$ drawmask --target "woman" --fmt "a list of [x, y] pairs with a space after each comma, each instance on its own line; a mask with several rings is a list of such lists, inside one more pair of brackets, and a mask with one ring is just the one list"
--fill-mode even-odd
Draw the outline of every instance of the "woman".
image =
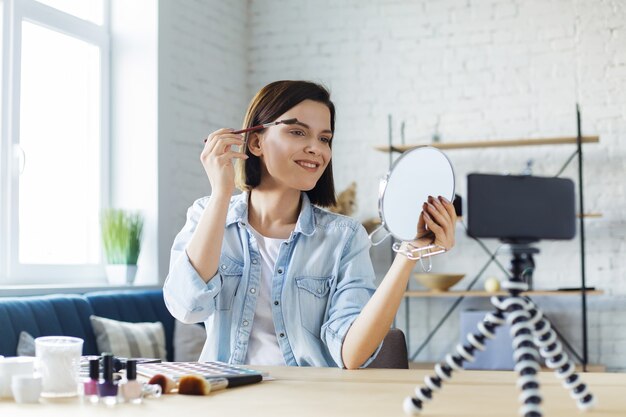
[[[207, 338], [200, 360], [259, 365], [336, 366], [352, 369], [367, 366], [374, 358], [395, 316], [415, 262], [398, 254], [378, 289], [373, 283], [375, 277], [369, 254], [370, 243], [364, 229], [356, 220], [320, 209], [335, 203], [331, 158], [335, 118], [335, 109], [328, 92], [318, 84], [302, 81], [277, 81], [259, 91], [249, 106], [245, 120], [245, 127], [296, 118], [296, 123], [276, 125], [244, 135], [234, 134], [232, 129], [220, 129], [209, 135], [200, 157], [212, 189], [211, 196], [198, 199], [188, 211], [186, 224], [173, 243], [169, 274], [164, 285], [164, 297], [170, 312], [182, 322], [205, 322]], [[423, 206], [415, 246], [425, 246], [434, 243], [449, 249], [454, 245], [454, 228], [456, 217], [452, 204], [443, 198], [430, 198]], [[232, 198], [235, 185], [244, 192]], [[242, 152], [232, 149], [244, 145]]]

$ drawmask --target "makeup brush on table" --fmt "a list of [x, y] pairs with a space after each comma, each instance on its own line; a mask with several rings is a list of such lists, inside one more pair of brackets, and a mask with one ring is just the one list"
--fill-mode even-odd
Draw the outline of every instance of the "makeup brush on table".
[[207, 380], [203, 376], [197, 375], [184, 375], [179, 380], [178, 393], [184, 395], [207, 395], [214, 391], [227, 388], [229, 385], [227, 378], [212, 378]]
[[[230, 132], [234, 134], [239, 134], [243, 133], [256, 131], [264, 129], [275, 125], [284, 124], [291, 125], [289, 124], [294, 124], [298, 122], [297, 118], [291, 118], [293, 119], [288, 119], [276, 121], [258, 125], [244, 129]], [[206, 143], [208, 139], [204, 138], [204, 143]]]
[[148, 384], [153, 385], [160, 385], [163, 394], [169, 394], [177, 388], [177, 384], [174, 380], [167, 376], [163, 374], [156, 374], [150, 378]]

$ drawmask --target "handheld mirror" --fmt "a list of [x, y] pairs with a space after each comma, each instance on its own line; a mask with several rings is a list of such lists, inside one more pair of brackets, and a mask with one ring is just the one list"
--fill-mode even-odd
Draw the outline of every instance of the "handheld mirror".
[[[378, 203], [381, 225], [368, 236], [375, 247], [391, 235], [399, 241], [412, 241], [416, 239], [418, 222], [422, 209], [422, 204], [427, 201], [428, 196], [442, 196], [452, 201], [454, 197], [455, 183], [453, 167], [444, 153], [434, 147], [424, 146], [405, 152], [396, 160], [387, 174], [381, 181], [379, 189], [379, 199]], [[433, 245], [423, 248], [419, 248], [409, 245], [409, 249], [402, 249], [400, 243], [394, 243], [393, 250], [404, 254], [411, 259], [420, 259], [444, 252], [444, 248]], [[387, 233], [381, 240], [374, 241], [373, 236], [384, 227]]]

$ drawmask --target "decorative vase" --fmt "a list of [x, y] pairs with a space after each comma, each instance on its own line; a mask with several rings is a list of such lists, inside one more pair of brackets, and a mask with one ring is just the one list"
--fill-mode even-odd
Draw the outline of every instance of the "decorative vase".
[[123, 264], [110, 264], [105, 266], [107, 278], [110, 285], [132, 285], [135, 279], [137, 270], [137, 265]]

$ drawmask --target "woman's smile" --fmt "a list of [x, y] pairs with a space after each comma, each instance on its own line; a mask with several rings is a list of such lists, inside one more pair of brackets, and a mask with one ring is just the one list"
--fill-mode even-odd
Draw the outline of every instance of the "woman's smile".
[[308, 160], [298, 160], [294, 162], [307, 171], [312, 173], [317, 172], [321, 164], [320, 163]]

